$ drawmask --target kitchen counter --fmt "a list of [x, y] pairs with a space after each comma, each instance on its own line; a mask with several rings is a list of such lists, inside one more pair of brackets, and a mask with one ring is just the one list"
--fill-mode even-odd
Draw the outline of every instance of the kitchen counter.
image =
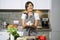
[[23, 37], [18, 37], [17, 40], [23, 39], [21, 40], [25, 39], [23, 40], [32, 39], [36, 39], [36, 36], [25, 36]]
[[[42, 28], [42, 26], [37, 26], [37, 30], [36, 28], [37, 31], [42, 31], [40, 32], [46, 31], [50, 32], [52, 30], [49, 26], [49, 28]], [[21, 25], [19, 28], [18, 26], [18, 31], [22, 30], [23, 29]]]
[[[50, 27], [46, 29], [47, 28], [42, 28], [42, 26], [38, 26], [37, 29], [37, 31], [49, 31], [49, 33], [52, 29]], [[1, 29], [0, 32], [7, 32], [7, 29]], [[21, 27], [23, 26], [19, 26], [18, 29], [19, 32], [21, 29], [21, 32], [23, 28]]]
[[[45, 29], [40, 26], [38, 26], [37, 29], [37, 35], [40, 35], [45, 34], [47, 39], [48, 40], [49, 40], [49, 33], [51, 30], [51, 28], [47, 29]], [[7, 29], [1, 29], [0, 32], [0, 36], [1, 34], [0, 39], [1, 40], [7, 40], [9, 37], [9, 32], [8, 34]], [[18, 32], [22, 31], [22, 26], [19, 26], [18, 28]], [[20, 33], [19, 32], [19, 34], [20, 34]], [[6, 34], [6, 35], [5, 36], [5, 34]], [[5, 39], [5, 37], [6, 37], [6, 38]]]
[[51, 31], [52, 30], [51, 27], [47, 28], [43, 28], [42, 26], [38, 26], [37, 29], [39, 31]]

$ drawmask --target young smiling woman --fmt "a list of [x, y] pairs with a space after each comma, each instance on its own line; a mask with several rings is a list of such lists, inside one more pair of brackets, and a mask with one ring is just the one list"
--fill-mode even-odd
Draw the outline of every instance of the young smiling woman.
[[[40, 20], [38, 13], [34, 13], [33, 9], [34, 7], [33, 3], [29, 1], [27, 3], [26, 1], [25, 8], [27, 12], [28, 13], [23, 13], [21, 17], [22, 23], [23, 28], [29, 28], [30, 27], [36, 29], [38, 25], [38, 21]], [[33, 34], [34, 36], [34, 33]]]

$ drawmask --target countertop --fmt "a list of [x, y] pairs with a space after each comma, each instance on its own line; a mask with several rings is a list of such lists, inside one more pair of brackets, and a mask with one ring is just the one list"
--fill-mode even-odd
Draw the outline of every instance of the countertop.
[[[49, 27], [48, 29], [44, 28], [41, 27], [43, 26], [38, 26], [37, 29], [37, 31], [46, 31], [50, 32], [52, 29]], [[0, 32], [6, 32], [8, 30], [6, 29], [0, 29]], [[18, 31], [22, 30], [22, 26], [19, 26], [18, 29]]]
[[38, 26], [37, 29], [37, 30], [42, 31], [51, 31], [52, 30], [50, 26], [48, 27], [50, 28], [43, 28], [42, 26]]

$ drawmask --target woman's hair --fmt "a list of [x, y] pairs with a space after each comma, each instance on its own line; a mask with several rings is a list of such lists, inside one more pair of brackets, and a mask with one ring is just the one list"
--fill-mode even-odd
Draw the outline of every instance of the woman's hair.
[[32, 2], [30, 1], [29, 1], [27, 2], [26, 2], [25, 7], [26, 11], [28, 6], [31, 2], [32, 6], [34, 6]]

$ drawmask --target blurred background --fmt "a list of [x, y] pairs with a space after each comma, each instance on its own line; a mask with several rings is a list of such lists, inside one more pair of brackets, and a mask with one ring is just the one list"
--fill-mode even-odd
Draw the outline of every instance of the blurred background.
[[[46, 34], [48, 39], [47, 40], [60, 40], [60, 19], [59, 19], [59, 16], [60, 16], [60, 5], [59, 5], [60, 4], [60, 0], [0, 0], [0, 40], [4, 40], [5, 39], [6, 40], [8, 38], [8, 33], [6, 31], [1, 31], [2, 30], [6, 29], [6, 27], [4, 27], [4, 24], [7, 23], [7, 24], [13, 24], [13, 20], [18, 20], [19, 21], [19, 26], [21, 26], [21, 15], [22, 15], [22, 13], [24, 13], [25, 10], [25, 4], [27, 1], [30, 1], [33, 2], [34, 5], [34, 12], [37, 12], [40, 16], [41, 19], [42, 17], [47, 17], [49, 19], [49, 24], [52, 30], [51, 32], [45, 32], [45, 34]], [[41, 26], [41, 21], [40, 20], [38, 26]], [[42, 15], [45, 15], [45, 16], [42, 16]], [[4, 37], [4, 36], [6, 36]], [[6, 37], [6, 38], [5, 38]]]

